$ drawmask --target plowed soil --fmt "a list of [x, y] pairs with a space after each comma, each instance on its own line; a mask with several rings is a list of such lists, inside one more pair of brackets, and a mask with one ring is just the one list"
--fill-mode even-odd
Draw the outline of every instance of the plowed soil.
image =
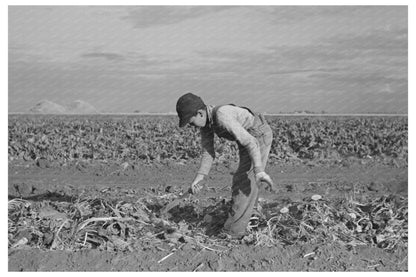
[[[150, 245], [133, 252], [112, 252], [93, 249], [77, 251], [43, 250], [23, 246], [9, 249], [8, 254], [9, 271], [408, 271], [408, 247], [401, 246], [390, 252], [374, 246], [360, 246], [349, 248], [335, 242], [327, 244], [298, 244], [270, 247], [248, 245], [243, 242], [225, 251], [218, 252], [211, 249], [195, 249], [186, 243], [174, 252], [170, 248]], [[186, 189], [197, 171], [197, 162], [190, 162], [186, 164], [174, 163], [154, 165], [135, 165], [122, 170], [119, 165], [98, 164], [81, 164], [57, 167], [33, 162], [9, 161], [8, 186], [9, 199], [18, 197], [34, 201], [68, 201], [80, 195], [101, 195], [106, 190], [108, 197], [124, 197], [117, 194], [117, 190], [134, 189], [134, 193], [125, 197], [143, 197], [146, 189], [153, 188], [180, 187]], [[284, 165], [273, 165], [268, 167], [268, 172], [280, 188], [280, 192], [274, 195], [262, 190], [260, 197], [267, 200], [280, 201], [287, 199], [294, 201], [317, 193], [328, 199], [346, 194], [353, 188], [372, 197], [390, 194], [407, 196], [408, 168], [372, 163], [367, 165], [359, 162], [354, 164], [330, 166]], [[230, 186], [234, 165], [227, 166], [213, 166], [208, 182], [209, 186], [216, 189], [202, 192], [197, 198], [222, 197], [228, 199], [232, 196]]]

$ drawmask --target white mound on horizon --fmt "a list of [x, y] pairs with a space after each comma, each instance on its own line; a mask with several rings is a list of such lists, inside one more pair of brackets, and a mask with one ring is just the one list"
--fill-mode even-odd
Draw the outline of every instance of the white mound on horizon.
[[50, 101], [46, 100], [42, 100], [29, 110], [32, 113], [51, 114], [61, 114], [66, 113], [66, 109], [65, 107]]
[[94, 107], [90, 104], [86, 102], [81, 100], [77, 100], [71, 103], [67, 106], [60, 105], [48, 100], [42, 100], [29, 110], [30, 113], [47, 114], [95, 114], [100, 112]]
[[84, 101], [80, 100], [76, 100], [69, 105], [68, 110], [69, 113], [78, 114], [93, 114], [98, 113], [98, 111], [95, 107], [88, 103]]

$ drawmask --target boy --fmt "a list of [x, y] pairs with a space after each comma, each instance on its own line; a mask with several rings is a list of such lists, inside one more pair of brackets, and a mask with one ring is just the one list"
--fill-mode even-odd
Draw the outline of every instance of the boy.
[[258, 197], [258, 183], [265, 182], [268, 186], [269, 190], [276, 191], [275, 185], [269, 175], [264, 172], [270, 150], [272, 141], [272, 131], [262, 114], [253, 113], [250, 109], [243, 107], [239, 107], [232, 104], [217, 106], [205, 105], [201, 98], [191, 93], [187, 93], [180, 97], [177, 102], [176, 109], [180, 120], [179, 127], [183, 127], [189, 124], [200, 128], [201, 134], [202, 156], [201, 163], [198, 172], [191, 185], [192, 194], [198, 193], [201, 188], [200, 182], [208, 175], [215, 155], [214, 146], [214, 134], [229, 140], [237, 142], [239, 150], [239, 166], [233, 177], [232, 192], [232, 207], [227, 220], [224, 225], [224, 231], [233, 238], [242, 238], [245, 234], [246, 229], [253, 212], [257, 205]]

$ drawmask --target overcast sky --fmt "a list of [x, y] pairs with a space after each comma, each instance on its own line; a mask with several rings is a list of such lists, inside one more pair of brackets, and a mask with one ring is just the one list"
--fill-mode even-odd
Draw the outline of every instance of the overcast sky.
[[103, 112], [132, 112], [136, 110], [151, 112], [174, 112], [177, 98], [188, 91], [198, 94], [210, 105], [232, 103], [251, 107], [255, 110], [269, 113], [290, 112], [297, 110], [322, 111], [333, 113], [407, 113], [408, 95], [408, 12], [406, 6], [292, 6], [93, 6], [9, 6], [9, 112], [25, 112], [42, 100], [48, 100], [64, 106], [78, 99], [88, 102]]

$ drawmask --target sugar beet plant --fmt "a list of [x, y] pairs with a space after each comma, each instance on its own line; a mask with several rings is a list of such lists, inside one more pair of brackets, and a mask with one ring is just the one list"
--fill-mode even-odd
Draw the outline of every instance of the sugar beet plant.
[[[173, 116], [47, 116], [9, 115], [8, 148], [9, 158], [31, 160], [44, 159], [61, 162], [84, 160], [102, 160], [118, 162], [127, 161], [139, 161], [148, 163], [186, 160], [198, 157], [200, 152], [200, 138], [198, 132], [189, 128], [181, 129], [177, 127], [177, 118]], [[351, 156], [358, 158], [388, 158], [401, 159], [407, 166], [408, 148], [408, 121], [406, 117], [279, 117], [268, 117], [274, 137], [270, 156], [271, 160], [286, 162], [307, 160], [318, 161], [338, 161]], [[235, 144], [216, 138], [217, 161], [221, 162], [237, 158], [238, 149]]]

